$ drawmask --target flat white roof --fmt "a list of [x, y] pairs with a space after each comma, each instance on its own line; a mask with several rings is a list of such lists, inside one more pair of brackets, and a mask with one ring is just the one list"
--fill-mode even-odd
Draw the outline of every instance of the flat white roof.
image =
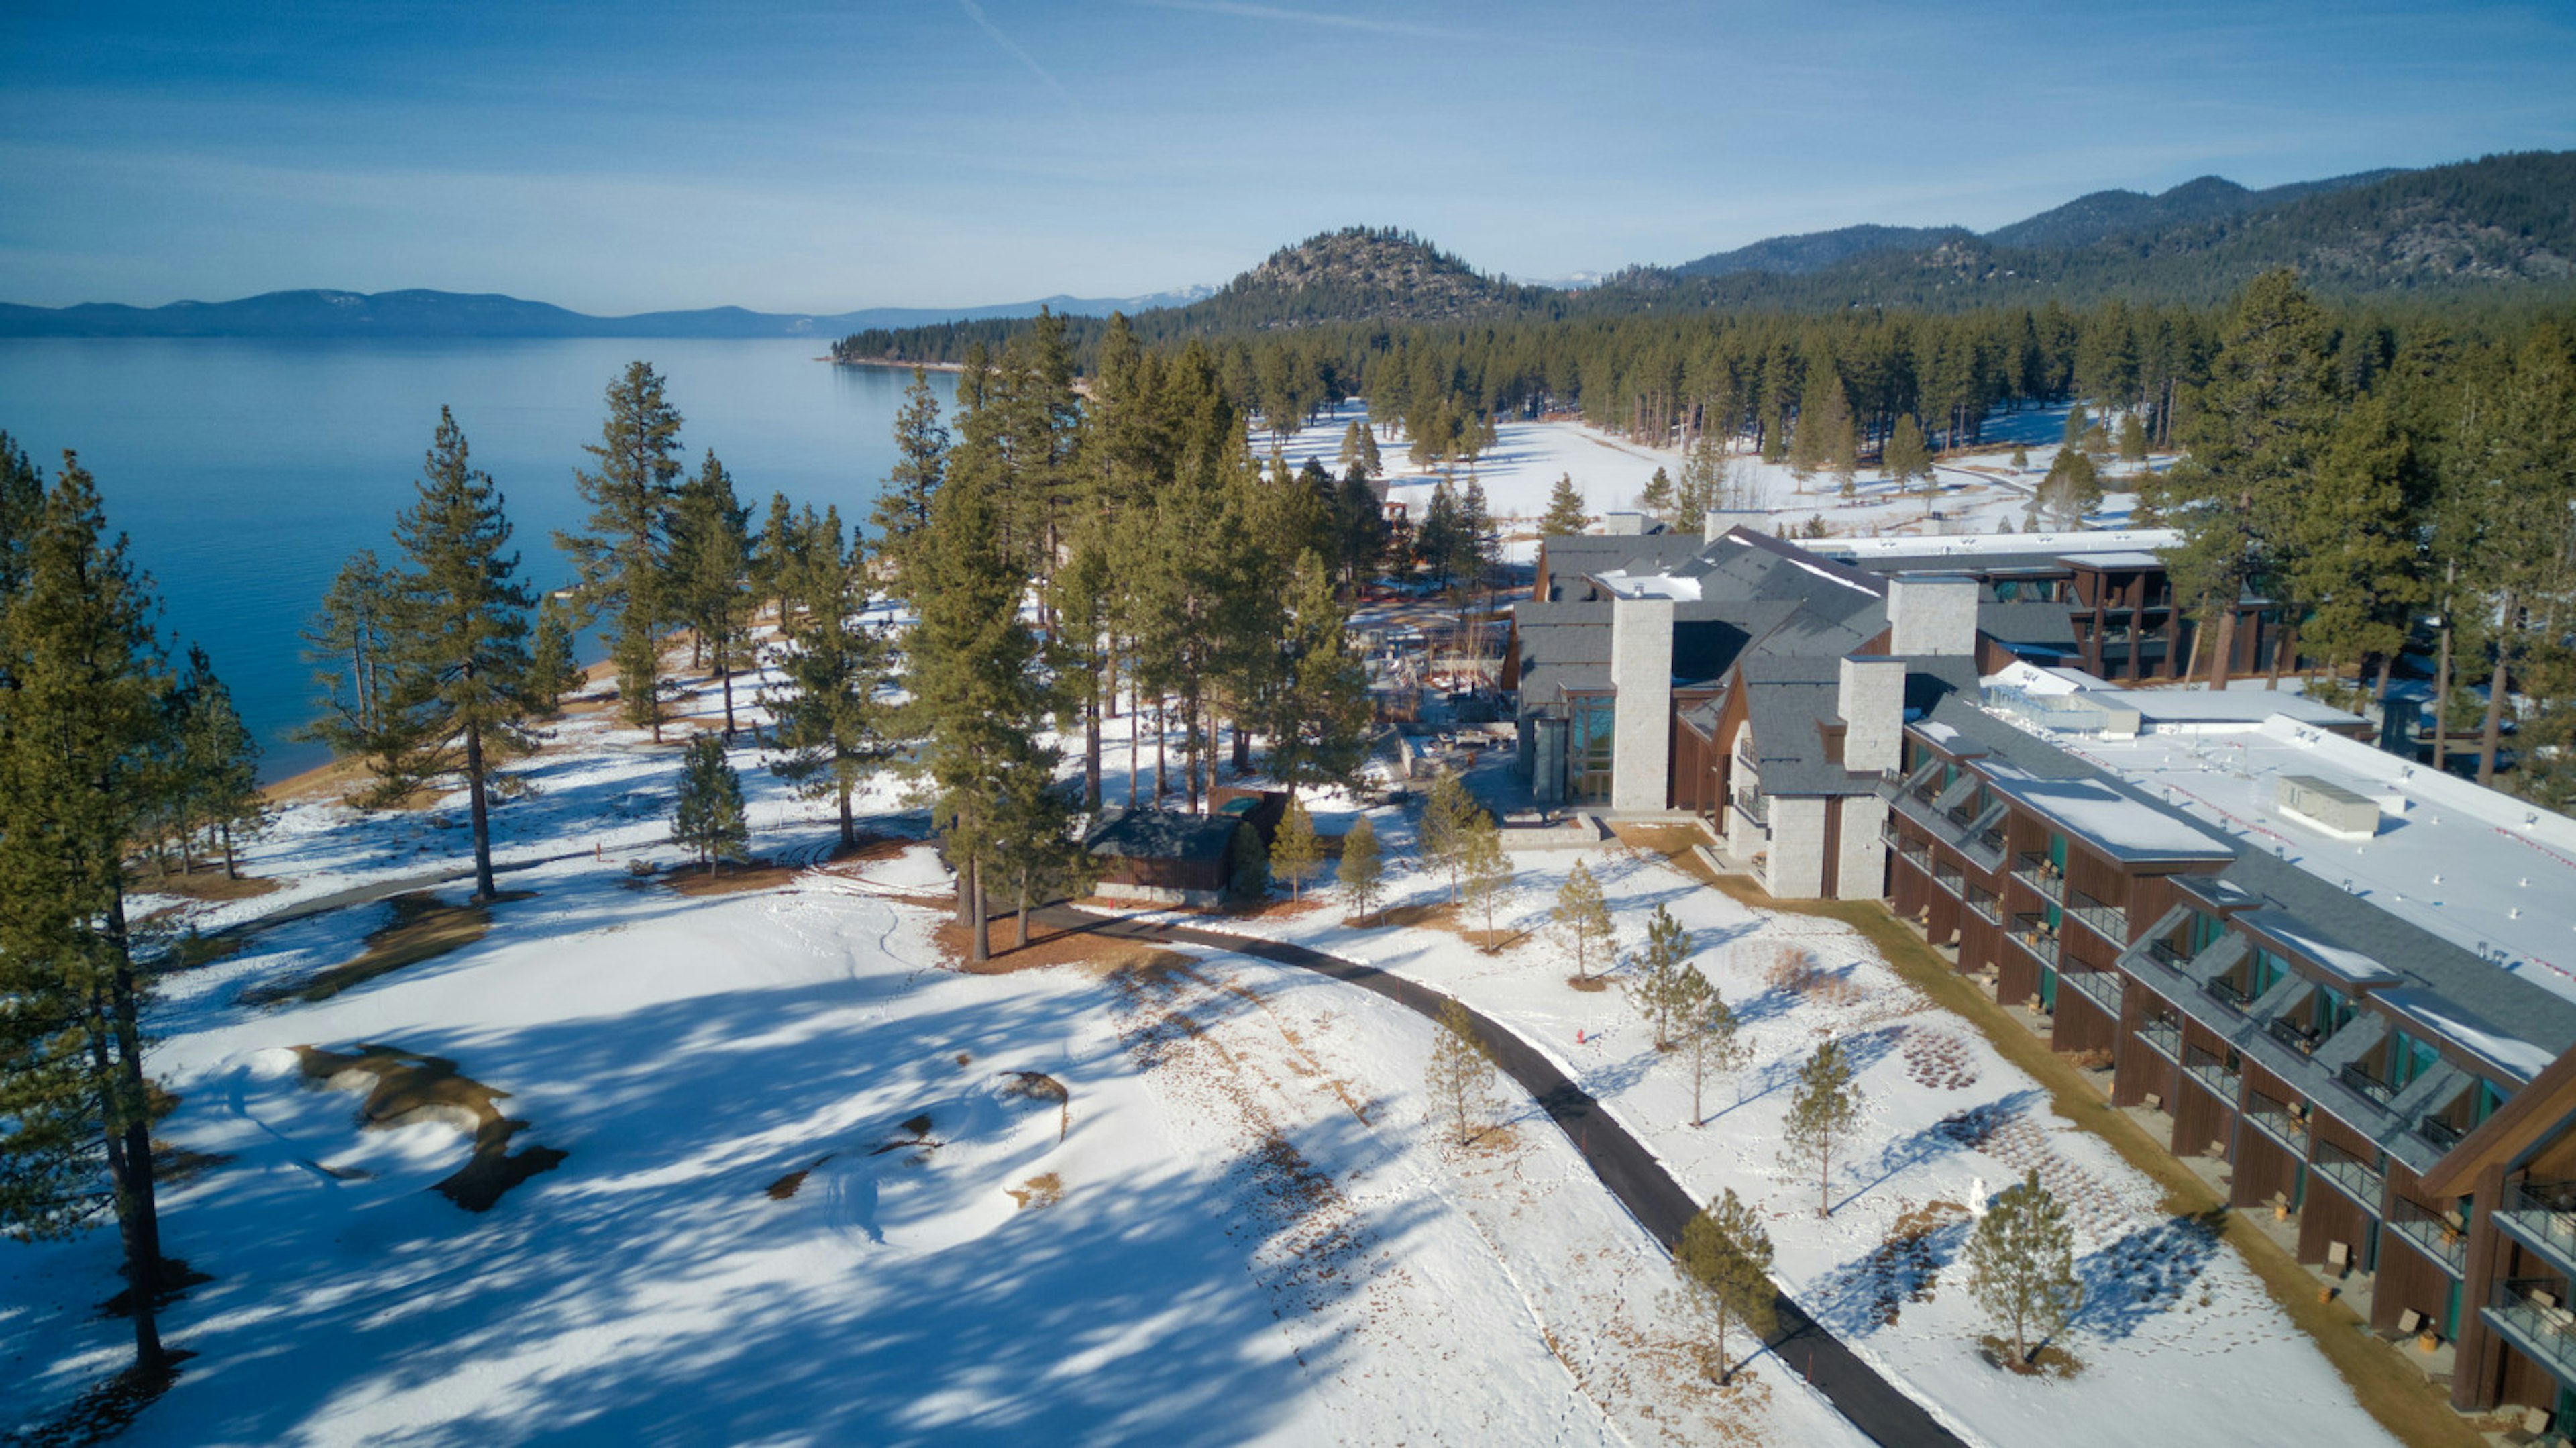
[[[2049, 736], [2056, 745], [2230, 835], [2567, 999], [2576, 997], [2576, 821], [2278, 715], [2251, 729], [2142, 734], [2130, 740]], [[2292, 775], [2321, 779], [2380, 804], [2380, 833], [2366, 841], [2336, 838], [2276, 806], [2281, 778]]]
[[1823, 555], [1855, 558], [1892, 556], [1926, 557], [2040, 553], [2099, 561], [2093, 555], [2135, 555], [2156, 563], [2152, 550], [2179, 545], [2181, 533], [2170, 529], [2133, 529], [2089, 532], [1948, 535], [1925, 537], [1840, 538], [1825, 540], [1800, 540], [1799, 546]]
[[2166, 860], [2224, 857], [2234, 853], [2225, 842], [2092, 779], [2045, 780], [1996, 759], [1982, 764], [1996, 790], [2061, 824], [2119, 858], [2135, 860]]
[[2364, 718], [2308, 698], [2293, 690], [2237, 689], [2213, 691], [2203, 687], [2124, 688], [2079, 669], [2060, 666], [2041, 666], [2017, 659], [1983, 681], [1989, 689], [2010, 689], [2034, 696], [2059, 696], [2079, 692], [2136, 711], [2145, 727], [2238, 726], [2254, 729], [2278, 714], [2306, 724], [2343, 728], [2366, 722]]
[[1699, 600], [1702, 595], [1700, 579], [1684, 578], [1665, 574], [1631, 575], [1623, 571], [1610, 571], [1596, 576], [1598, 582], [1618, 596], [1628, 598], [1662, 598], [1690, 601]]

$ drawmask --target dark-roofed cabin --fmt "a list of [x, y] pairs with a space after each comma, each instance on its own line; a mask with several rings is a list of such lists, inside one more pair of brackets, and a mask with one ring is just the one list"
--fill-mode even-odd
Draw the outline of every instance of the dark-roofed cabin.
[[1250, 827], [1241, 817], [1228, 814], [1200, 815], [1154, 808], [1112, 809], [1103, 812], [1085, 839], [1086, 847], [1099, 863], [1102, 873], [1095, 893], [1106, 898], [1192, 906], [1210, 906], [1219, 902], [1233, 875], [1237, 832]]

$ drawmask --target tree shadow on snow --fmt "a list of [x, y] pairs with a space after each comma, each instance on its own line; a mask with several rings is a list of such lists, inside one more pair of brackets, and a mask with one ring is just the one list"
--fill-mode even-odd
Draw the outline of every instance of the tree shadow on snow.
[[[203, 1356], [131, 1439], [287, 1441], [354, 1407], [411, 1394], [406, 1442], [491, 1443], [573, 1436], [650, 1444], [770, 1439], [912, 1444], [1140, 1439], [1213, 1444], [1258, 1436], [1291, 1412], [1312, 1373], [1335, 1371], [1340, 1349], [1308, 1343], [1301, 1364], [1281, 1340], [1279, 1313], [1297, 1314], [1363, 1289], [1394, 1243], [1438, 1207], [1349, 1208], [1323, 1227], [1303, 1196], [1331, 1189], [1278, 1160], [1277, 1140], [1299, 1161], [1340, 1161], [1368, 1150], [1364, 1127], [1328, 1119], [1287, 1134], [1214, 1173], [1175, 1167], [1119, 1179], [1067, 1181], [1056, 1205], [1004, 1215], [979, 1237], [920, 1249], [882, 1246], [866, 1192], [836, 1192], [830, 1179], [863, 1145], [927, 1098], [1011, 1065], [1044, 1066], [1076, 1090], [1071, 1143], [1085, 1136], [1085, 1068], [1124, 1075], [1123, 1045], [1100, 1028], [1101, 991], [1048, 991], [891, 1017], [851, 982], [801, 984], [640, 1006], [623, 1014], [510, 1029], [391, 1032], [408, 1049], [434, 1051], [515, 1090], [535, 1135], [571, 1158], [482, 1216], [469, 1216], [398, 1178], [320, 1184], [301, 1171], [240, 1171], [172, 1204], [168, 1237], [217, 1276], [172, 1313], [164, 1328]], [[1333, 1272], [1299, 1268], [1319, 1233], [1347, 1247]], [[839, 1150], [787, 1201], [766, 1187], [818, 1157]], [[1279, 1298], [1246, 1278], [1248, 1260], [1269, 1262]], [[478, 1383], [471, 1405], [451, 1403], [450, 1379]]]
[[2112, 1340], [2127, 1338], [2154, 1318], [2175, 1309], [2220, 1249], [2224, 1208], [2198, 1215], [2180, 1216], [2131, 1232], [2095, 1252], [2079, 1258], [2075, 1267], [2086, 1296], [2073, 1325]]

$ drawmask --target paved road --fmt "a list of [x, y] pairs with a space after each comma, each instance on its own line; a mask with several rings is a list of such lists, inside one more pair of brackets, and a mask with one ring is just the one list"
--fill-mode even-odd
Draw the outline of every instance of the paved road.
[[[1573, 1143], [1599, 1179], [1668, 1251], [1698, 1206], [1644, 1146], [1540, 1052], [1504, 1027], [1470, 1008], [1477, 1030], [1495, 1049], [1498, 1065], [1529, 1092]], [[1776, 1302], [1779, 1330], [1769, 1343], [1782, 1365], [1805, 1374], [1841, 1413], [1874, 1441], [1896, 1448], [1953, 1448], [1962, 1441], [1860, 1359], [1783, 1293]], [[1449, 998], [1431, 988], [1358, 962], [1290, 944], [1055, 905], [1032, 917], [1048, 925], [1125, 938], [1201, 945], [1314, 971], [1374, 992], [1423, 1015], [1436, 1017]]]

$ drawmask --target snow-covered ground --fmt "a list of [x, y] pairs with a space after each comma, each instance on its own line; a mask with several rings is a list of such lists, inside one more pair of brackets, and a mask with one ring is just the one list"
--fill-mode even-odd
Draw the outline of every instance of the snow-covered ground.
[[[2390, 1442], [2232, 1248], [2159, 1209], [2160, 1188], [2052, 1110], [2048, 1094], [1962, 1022], [1911, 989], [1858, 935], [1834, 921], [1747, 908], [1649, 853], [1622, 846], [1593, 852], [1517, 854], [1518, 880], [1500, 919], [1534, 934], [1497, 956], [1483, 955], [1454, 933], [1430, 928], [1351, 928], [1336, 908], [1238, 926], [1366, 961], [1455, 993], [1541, 1047], [1656, 1151], [1696, 1198], [1731, 1188], [1764, 1211], [1777, 1252], [1776, 1276], [1801, 1304], [1970, 1441], [2039, 1447], [2065, 1442], [2076, 1423], [2085, 1442]], [[1663, 904], [1689, 929], [1697, 963], [1738, 1013], [1750, 1061], [1708, 1091], [1703, 1122], [1693, 1125], [1689, 1076], [1680, 1058], [1660, 1052], [1620, 993], [1569, 989], [1570, 962], [1545, 936], [1545, 910], [1577, 858], [1596, 874], [1611, 902], [1623, 953], [1641, 944], [1648, 912]], [[2087, 1303], [2061, 1345], [2083, 1364], [2071, 1379], [2017, 1377], [1987, 1365], [1976, 1340], [1993, 1329], [1969, 1297], [1961, 1258], [1971, 1211], [2033, 1168], [2070, 1209]], [[1826, 1036], [1843, 1040], [1867, 1100], [1865, 1122], [1833, 1170], [1830, 1218], [1817, 1217], [1818, 1180], [1781, 1158], [1781, 1130], [1797, 1067]], [[1409, 872], [1391, 883], [1396, 904], [1443, 899], [1444, 882]], [[1800, 988], [1774, 972], [1782, 950], [1805, 951], [1816, 974]], [[1410, 840], [1401, 818], [1384, 813], [1372, 820], [1389, 843]], [[1318, 811], [1324, 829], [1339, 830], [1347, 817]]]
[[[1901, 494], [1873, 468], [1861, 468], [1849, 498], [1829, 473], [1800, 482], [1788, 467], [1740, 450], [1731, 457], [1752, 507], [1767, 514], [1771, 526], [1796, 532], [1818, 518], [1832, 537], [1996, 532], [2007, 521], [2016, 532], [2029, 530], [2031, 497], [2062, 445], [2065, 406], [1992, 414], [1979, 449], [1942, 456], [1936, 469], [1937, 495], [1919, 483]], [[1471, 474], [1487, 494], [1489, 511], [1505, 521], [1506, 556], [1525, 562], [1535, 550], [1534, 536], [1510, 542], [1513, 532], [1530, 533], [1547, 508], [1557, 478], [1570, 475], [1593, 513], [1638, 509], [1640, 496], [1657, 467], [1678, 482], [1686, 457], [1681, 449], [1646, 446], [1575, 422], [1506, 421], [1498, 424], [1496, 446], [1473, 462], [1423, 469], [1410, 464], [1404, 441], [1380, 441], [1393, 501], [1408, 502], [1418, 518], [1440, 476], [1462, 488]], [[1286, 440], [1280, 452], [1293, 467], [1312, 457], [1334, 467], [1346, 424], [1366, 417], [1365, 402], [1354, 402]], [[2104, 505], [2085, 519], [2091, 528], [2125, 527], [2136, 495], [2118, 487], [2130, 464], [2106, 463]], [[2015, 444], [2026, 447], [2027, 469], [2017, 473], [2010, 464]], [[1253, 444], [1265, 453], [1278, 440], [1258, 433]], [[2160, 470], [2172, 460], [2159, 454], [2149, 465]]]
[[[247, 1005], [244, 989], [296, 981], [353, 955], [393, 908], [363, 904], [259, 932], [238, 955], [170, 977], [151, 1015], [155, 1073], [181, 1100], [161, 1136], [207, 1162], [163, 1194], [166, 1249], [209, 1277], [165, 1313], [164, 1334], [196, 1356], [122, 1437], [128, 1443], [855, 1442], [1854, 1443], [1858, 1437], [1791, 1372], [1769, 1365], [1721, 1394], [1705, 1381], [1662, 1297], [1670, 1265], [1527, 1099], [1505, 1092], [1503, 1129], [1463, 1150], [1428, 1123], [1420, 1086], [1431, 1026], [1387, 1002], [1315, 976], [1198, 950], [1111, 971], [1082, 963], [994, 976], [956, 973], [936, 953], [921, 896], [946, 882], [927, 845], [803, 873], [785, 890], [690, 898], [629, 874], [629, 860], [677, 861], [664, 839], [676, 753], [596, 715], [578, 716], [530, 773], [541, 794], [500, 811], [503, 860], [571, 854], [511, 875], [483, 940], [310, 1004]], [[0, 1349], [17, 1416], [41, 1422], [125, 1361], [129, 1333], [94, 1307], [115, 1289], [112, 1231], [57, 1244], [0, 1246]], [[510, 1146], [568, 1153], [477, 1216], [426, 1189], [468, 1160], [468, 1138], [445, 1119], [360, 1129], [360, 1093], [307, 1080], [294, 1047], [354, 1054], [368, 1044], [446, 1060], [526, 1124]], [[202, 929], [330, 892], [454, 866], [464, 835], [454, 803], [407, 817], [297, 804], [246, 862], [288, 890], [197, 913]], [[813, 860], [831, 838], [825, 806], [785, 794], [738, 749], [761, 853]], [[1019, 1072], [1043, 1072], [1069, 1090], [1067, 1110], [1013, 1089]], [[885, 824], [903, 791], [880, 780], [861, 805]]]

